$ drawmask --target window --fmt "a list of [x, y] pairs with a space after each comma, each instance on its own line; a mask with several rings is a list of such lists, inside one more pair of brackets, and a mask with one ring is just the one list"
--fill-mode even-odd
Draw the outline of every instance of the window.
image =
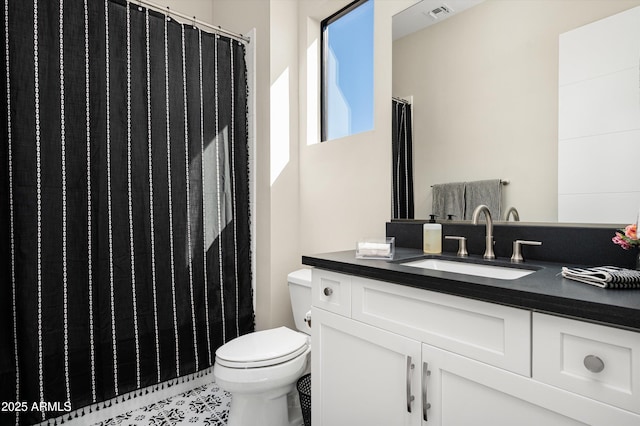
[[335, 14], [322, 21], [321, 26], [322, 35], [321, 54], [322, 65], [321, 76], [321, 138], [325, 141], [351, 135], [373, 129], [373, 13], [374, 5], [372, 0], [359, 0], [349, 5]]

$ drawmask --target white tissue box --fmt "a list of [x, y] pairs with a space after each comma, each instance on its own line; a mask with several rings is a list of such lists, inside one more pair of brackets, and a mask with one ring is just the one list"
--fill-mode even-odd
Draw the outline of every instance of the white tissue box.
[[385, 238], [377, 238], [367, 239], [357, 242], [356, 249], [356, 258], [361, 259], [393, 259], [395, 248], [395, 237], [387, 237]]

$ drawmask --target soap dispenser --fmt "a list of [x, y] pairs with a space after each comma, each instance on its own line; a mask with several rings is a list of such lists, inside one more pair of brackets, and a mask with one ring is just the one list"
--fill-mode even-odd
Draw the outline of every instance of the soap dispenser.
[[440, 254], [442, 251], [442, 224], [436, 223], [435, 219], [436, 215], [432, 214], [431, 213], [429, 222], [423, 225], [423, 252], [429, 254]]

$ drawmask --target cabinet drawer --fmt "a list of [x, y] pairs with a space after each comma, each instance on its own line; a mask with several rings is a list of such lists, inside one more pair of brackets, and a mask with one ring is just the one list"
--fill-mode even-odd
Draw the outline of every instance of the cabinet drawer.
[[361, 321], [479, 361], [529, 377], [531, 370], [530, 346], [531, 342], [531, 315], [528, 311], [400, 285], [354, 277], [352, 277], [352, 317]]
[[314, 268], [312, 271], [312, 306], [320, 308], [347, 317], [351, 317], [351, 276]]
[[533, 317], [533, 375], [534, 379], [640, 414], [640, 333], [543, 314], [535, 313]]

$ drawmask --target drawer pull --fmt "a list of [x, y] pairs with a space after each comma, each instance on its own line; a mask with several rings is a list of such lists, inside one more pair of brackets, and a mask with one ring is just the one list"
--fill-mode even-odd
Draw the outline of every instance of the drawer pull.
[[594, 355], [589, 355], [585, 357], [583, 362], [586, 369], [593, 373], [599, 373], [604, 370], [605, 365], [601, 358]]
[[331, 296], [333, 292], [333, 289], [329, 287], [325, 287], [323, 291], [323, 294], [328, 297], [329, 296]]

